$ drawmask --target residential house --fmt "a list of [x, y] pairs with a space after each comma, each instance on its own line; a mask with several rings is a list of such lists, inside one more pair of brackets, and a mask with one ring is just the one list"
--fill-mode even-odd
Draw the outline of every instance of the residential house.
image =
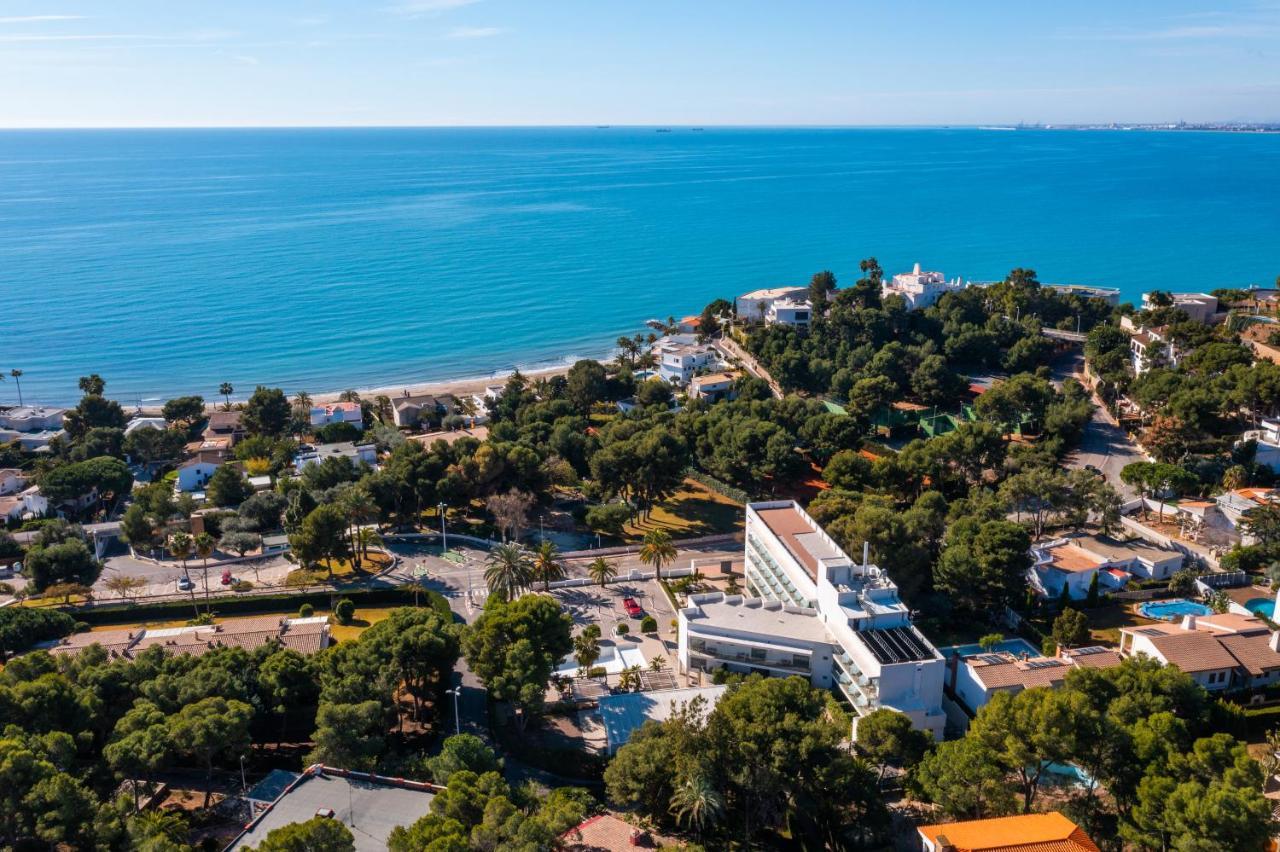
[[1280, 632], [1272, 632], [1264, 621], [1255, 617], [1229, 612], [1199, 616], [1186, 616], [1179, 622], [1120, 628], [1120, 651], [1125, 656], [1146, 655], [1166, 665], [1175, 665], [1207, 690], [1215, 692], [1230, 690], [1262, 688], [1280, 681]]
[[197, 454], [177, 467], [177, 491], [189, 493], [202, 491], [217, 469], [225, 463], [225, 453], [217, 451], [204, 451]]
[[1062, 295], [1075, 295], [1083, 298], [1098, 299], [1112, 306], [1119, 306], [1121, 291], [1118, 289], [1094, 286], [1090, 285], [1043, 283], [1043, 288], [1052, 290]]
[[417, 428], [437, 425], [442, 417], [450, 411], [440, 399], [433, 395], [407, 395], [393, 400], [393, 419], [396, 426], [403, 428]]
[[765, 316], [765, 324], [770, 325], [783, 325], [801, 328], [806, 328], [811, 324], [813, 312], [812, 304], [809, 299], [799, 299], [785, 298], [772, 301], [768, 307]]
[[1177, 367], [1180, 353], [1172, 341], [1167, 338], [1167, 327], [1163, 326], [1149, 329], [1141, 325], [1131, 332], [1130, 343], [1132, 364], [1135, 374], [1140, 375], [1150, 369], [1161, 367]]
[[26, 487], [28, 480], [26, 473], [20, 469], [12, 468], [0, 469], [0, 496], [16, 494], [20, 492]]
[[1133, 539], [1124, 541], [1100, 534], [1075, 533], [1064, 537], [1070, 544], [1102, 560], [1103, 566], [1107, 568], [1118, 568], [1133, 576], [1147, 580], [1167, 580], [1182, 567], [1185, 557], [1181, 551], [1157, 546], [1141, 539]]
[[0, 498], [0, 523], [7, 524], [15, 524], [21, 521], [26, 511], [24, 502], [20, 496], [4, 496]]
[[735, 298], [735, 314], [740, 321], [753, 321], [764, 322], [771, 306], [776, 301], [785, 299], [794, 301], [807, 299], [808, 287], [803, 286], [780, 287], [756, 290]]
[[680, 319], [677, 324], [677, 329], [680, 333], [693, 334], [699, 333], [701, 325], [701, 317], [698, 315], [689, 315]]
[[642, 828], [626, 821], [614, 813], [602, 813], [590, 817], [561, 835], [557, 847], [565, 852], [633, 852], [637, 849], [675, 849], [682, 845], [680, 839], [662, 836], [649, 828]]
[[159, 431], [165, 431], [168, 427], [168, 422], [162, 417], [134, 417], [127, 422], [124, 432], [126, 436], [141, 428], [153, 428]]
[[336, 423], [345, 423], [354, 427], [359, 430], [363, 430], [363, 414], [361, 404], [353, 401], [346, 401], [314, 406], [310, 410], [309, 420], [312, 427], [319, 427]]
[[1106, 668], [1120, 664], [1122, 658], [1116, 651], [1099, 646], [1060, 651], [1056, 657], [1017, 655], [1006, 652], [986, 652], [962, 657], [956, 656], [949, 660], [949, 687], [968, 711], [975, 714], [998, 692], [1015, 694], [1029, 688], [1040, 687], [1056, 688], [1062, 685], [1068, 673], [1076, 668]]
[[1237, 444], [1252, 440], [1256, 442], [1255, 460], [1258, 464], [1266, 466], [1276, 472], [1280, 472], [1280, 421], [1272, 419], [1263, 419], [1261, 423], [1261, 428], [1244, 432]]
[[854, 562], [793, 500], [749, 504], [746, 509], [745, 562], [746, 596], [715, 593], [692, 596], [678, 614], [678, 656], [681, 672], [711, 672], [717, 669], [774, 676], [800, 675], [818, 688], [833, 689], [850, 703], [859, 718], [883, 706], [905, 713], [916, 727], [941, 737], [945, 719], [941, 705], [945, 660], [915, 627], [893, 581], [864, 554], [861, 563]]
[[226, 439], [226, 446], [228, 450], [232, 447], [247, 434], [242, 422], [242, 412], [238, 410], [231, 411], [216, 411], [210, 414], [203, 434], [205, 441], [213, 441], [219, 439]]
[[1078, 544], [1071, 538], [1064, 537], [1032, 545], [1031, 553], [1034, 562], [1026, 575], [1033, 590], [1042, 597], [1058, 598], [1065, 586], [1071, 599], [1085, 599], [1096, 575], [1101, 590], [1122, 588], [1129, 580], [1128, 572], [1112, 564], [1110, 560]]
[[[1217, 297], [1206, 293], [1172, 293], [1173, 307], [1186, 313], [1192, 321], [1204, 324], [1213, 324], [1224, 321], [1227, 312], [1222, 310]], [[1150, 310], [1156, 307], [1151, 301], [1152, 293], [1143, 293], [1142, 298], [1142, 309]]]
[[1005, 817], [920, 826], [917, 830], [922, 848], [927, 852], [1099, 852], [1098, 847], [1081, 828], [1060, 813], [1053, 811]]
[[652, 346], [652, 353], [657, 361], [659, 376], [670, 383], [682, 386], [688, 384], [697, 372], [718, 367], [721, 363], [719, 351], [712, 344], [699, 343], [690, 335], [672, 335], [659, 340]]
[[713, 403], [723, 399], [732, 399], [737, 395], [734, 391], [734, 384], [739, 375], [734, 372], [721, 371], [712, 373], [694, 376], [689, 382], [689, 397], [706, 399]]
[[340, 442], [328, 444], [302, 445], [294, 458], [294, 465], [297, 471], [301, 473], [309, 464], [318, 464], [328, 457], [346, 456], [356, 465], [364, 463], [374, 466], [377, 461], [377, 453], [375, 444], [371, 443]]
[[16, 442], [27, 452], [47, 452], [49, 444], [52, 440], [65, 434], [62, 428], [65, 409], [40, 406], [20, 406], [0, 410], [0, 443]]
[[941, 272], [931, 271], [922, 271], [920, 264], [916, 262], [911, 273], [900, 273], [895, 275], [888, 281], [882, 283], [882, 296], [898, 296], [905, 300], [908, 310], [924, 309], [936, 303], [944, 294], [964, 289], [966, 284], [959, 278], [948, 281]]
[[1280, 490], [1276, 489], [1251, 487], [1237, 489], [1219, 494], [1214, 498], [1218, 509], [1232, 533], [1238, 536], [1241, 543], [1247, 545], [1255, 543], [1256, 539], [1244, 531], [1241, 523], [1248, 512], [1261, 506], [1277, 502], [1280, 498]]

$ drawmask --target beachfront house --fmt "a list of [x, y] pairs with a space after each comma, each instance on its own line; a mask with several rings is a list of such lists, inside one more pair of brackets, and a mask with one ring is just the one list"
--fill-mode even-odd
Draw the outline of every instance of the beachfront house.
[[356, 465], [365, 464], [376, 467], [377, 457], [376, 445], [372, 443], [338, 442], [340, 443], [302, 445], [294, 458], [294, 466], [300, 474], [308, 465], [322, 463], [325, 458], [334, 457], [347, 457]]
[[966, 284], [959, 278], [948, 281], [940, 271], [922, 271], [920, 264], [916, 263], [910, 273], [900, 273], [895, 275], [888, 281], [882, 283], [882, 296], [900, 296], [905, 302], [909, 310], [924, 309], [936, 303], [944, 294], [964, 289]]
[[765, 315], [765, 324], [770, 325], [782, 325], [800, 328], [808, 328], [812, 320], [813, 310], [811, 302], [806, 298], [784, 298], [771, 301]]
[[1099, 848], [1082, 829], [1059, 812], [1051, 811], [977, 820], [920, 826], [918, 830], [920, 846], [925, 852], [1099, 852]]
[[735, 313], [738, 320], [746, 322], [764, 322], [773, 303], [780, 300], [794, 301], [807, 299], [808, 288], [804, 286], [787, 286], [755, 290], [735, 298]]
[[1187, 615], [1179, 622], [1120, 628], [1120, 651], [1125, 656], [1145, 655], [1163, 664], [1176, 666], [1207, 690], [1215, 692], [1256, 689], [1280, 682], [1280, 632], [1272, 631], [1261, 619], [1232, 612], [1220, 614]]
[[177, 481], [176, 486], [178, 491], [189, 493], [202, 491], [215, 472], [225, 461], [225, 454], [215, 451], [211, 452], [200, 452], [177, 467]]
[[65, 434], [62, 428], [65, 409], [40, 406], [18, 406], [0, 410], [0, 443], [8, 443], [17, 442], [23, 450], [30, 452], [46, 452], [52, 440]]
[[717, 368], [720, 364], [719, 351], [709, 343], [697, 343], [696, 338], [689, 335], [671, 335], [655, 342], [652, 348], [652, 353], [656, 359], [659, 376], [670, 383], [682, 386], [687, 385], [698, 371]]
[[951, 690], [960, 700], [967, 713], [975, 714], [999, 692], [1015, 694], [1029, 688], [1041, 687], [1054, 688], [1061, 686], [1069, 672], [1076, 668], [1107, 668], [1121, 663], [1121, 656], [1115, 651], [1098, 645], [1077, 649], [1063, 650], [1053, 657], [994, 651], [962, 656], [956, 655], [948, 660], [948, 683]]
[[853, 561], [793, 500], [749, 504], [746, 509], [745, 562], [746, 595], [727, 595], [718, 592], [691, 596], [678, 615], [678, 659], [681, 672], [708, 676], [717, 669], [770, 676], [802, 676], [817, 688], [831, 689], [848, 701], [859, 718], [883, 706], [906, 714], [914, 726], [940, 738], [945, 720], [941, 704], [946, 661], [914, 625], [893, 581], [864, 554], [861, 563]]
[[347, 401], [315, 406], [310, 409], [310, 425], [315, 428], [337, 423], [345, 423], [354, 427], [359, 430], [363, 430], [363, 416], [361, 404], [353, 401]]
[[1121, 293], [1119, 289], [1077, 284], [1061, 284], [1043, 283], [1043, 288], [1052, 290], [1062, 295], [1073, 295], [1089, 299], [1098, 299], [1112, 306], [1119, 306]]
[[[1191, 321], [1207, 324], [1215, 324], [1224, 321], [1228, 312], [1220, 310], [1219, 299], [1215, 296], [1205, 293], [1173, 293], [1168, 295], [1172, 296], [1173, 307], [1186, 313]], [[1156, 307], [1151, 301], [1152, 293], [1142, 293], [1142, 309], [1150, 310]]]
[[393, 419], [397, 427], [409, 429], [428, 427], [438, 425], [442, 417], [451, 411], [441, 399], [434, 395], [425, 394], [421, 395], [405, 395], [393, 401]]
[[247, 434], [242, 422], [242, 413], [238, 410], [231, 411], [216, 411], [210, 414], [203, 434], [203, 440], [209, 442], [215, 442], [229, 450]]

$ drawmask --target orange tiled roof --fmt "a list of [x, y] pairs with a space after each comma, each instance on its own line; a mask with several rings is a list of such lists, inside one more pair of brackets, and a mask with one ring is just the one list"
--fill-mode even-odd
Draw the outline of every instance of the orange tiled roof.
[[1082, 829], [1057, 811], [1056, 812], [923, 826], [918, 831], [936, 847], [942, 837], [959, 852], [1099, 852], [1098, 848]]
[[1097, 559], [1081, 548], [1073, 544], [1067, 544], [1049, 548], [1047, 552], [1053, 557], [1052, 567], [1065, 572], [1077, 572], [1095, 570], [1102, 564], [1102, 560]]

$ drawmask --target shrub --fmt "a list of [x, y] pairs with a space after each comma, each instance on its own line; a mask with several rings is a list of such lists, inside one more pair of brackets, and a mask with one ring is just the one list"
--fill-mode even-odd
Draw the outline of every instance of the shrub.
[[656, 633], [658, 628], [656, 619], [651, 615], [645, 615], [641, 622], [641, 631], [645, 633]]
[[252, 581], [244, 580], [237, 580], [231, 585], [231, 589], [236, 592], [246, 592], [251, 590], [255, 587]]
[[334, 607], [334, 614], [339, 624], [346, 625], [351, 623], [354, 617], [355, 611], [355, 603], [348, 598], [341, 598]]
[[299, 618], [311, 618], [314, 614], [314, 606], [309, 603], [304, 603], [299, 607]]
[[214, 624], [214, 616], [210, 613], [207, 612], [199, 614], [196, 618], [192, 619], [186, 623], [190, 626], [206, 626]]
[[624, 635], [628, 633], [630, 628], [627, 622], [623, 621], [618, 623], [615, 629], [616, 635]]
[[594, 666], [588, 670], [587, 677], [592, 678], [601, 678], [606, 676], [607, 672], [605, 668], [601, 666]]

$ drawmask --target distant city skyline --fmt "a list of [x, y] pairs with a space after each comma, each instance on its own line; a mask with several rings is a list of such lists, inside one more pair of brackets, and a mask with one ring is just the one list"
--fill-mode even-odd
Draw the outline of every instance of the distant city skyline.
[[1248, 0], [1206, 5], [1182, 0], [1139, 0], [1123, 4], [1086, 0], [1071, 5], [925, 2], [769, 2], [765, 0], [623, 3], [575, 0], [537, 3], [508, 0], [282, 0], [191, 5], [145, 0], [119, 0], [109, 5], [80, 0], [6, 0], [0, 3], [0, 127], [519, 125], [925, 125], [1047, 123], [1280, 121], [1280, 1]]

